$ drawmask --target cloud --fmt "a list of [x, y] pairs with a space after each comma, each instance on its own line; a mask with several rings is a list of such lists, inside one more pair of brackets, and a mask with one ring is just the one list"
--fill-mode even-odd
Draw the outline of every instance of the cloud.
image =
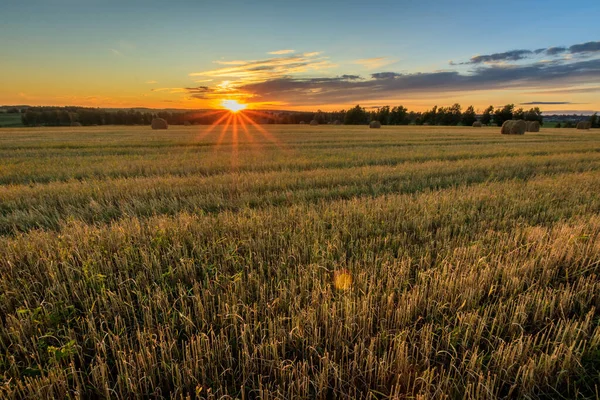
[[[590, 82], [600, 82], [600, 59], [594, 52], [596, 41], [568, 47], [551, 47], [534, 50], [523, 49], [472, 57], [468, 62], [460, 63], [470, 65], [469, 70], [457, 69], [410, 73], [401, 73], [380, 67], [395, 63], [394, 59], [383, 57], [358, 60], [354, 62], [369, 68], [380, 68], [364, 77], [357, 75], [346, 75], [328, 76], [325, 72], [336, 65], [319, 52], [285, 55], [257, 60], [216, 61], [218, 68], [188, 74], [200, 85], [193, 87], [156, 89], [178, 93], [183, 90], [191, 99], [214, 99], [233, 98], [257, 103], [305, 105], [330, 104], [372, 103], [406, 96], [427, 97], [456, 96], [463, 92], [499, 90], [518, 90], [525, 94], [549, 94], [548, 89], [563, 90], [567, 93], [581, 93], [598, 91], [599, 86], [589, 87]], [[553, 102], [533, 101], [522, 105], [560, 105], [577, 104], [565, 101]], [[572, 50], [586, 55], [574, 56]]]
[[247, 63], [247, 61], [237, 60], [234, 60], [230, 61], [214, 61], [214, 63], [222, 65], [243, 65]]
[[394, 60], [387, 57], [375, 57], [377, 58], [358, 59], [352, 63], [361, 65], [368, 69], [376, 69], [385, 66], [393, 64], [397, 62], [397, 60]]
[[563, 53], [567, 51], [566, 47], [552, 47], [545, 49], [545, 54], [552, 56], [555, 55]]
[[527, 93], [532, 95], [541, 94], [564, 94], [585, 93], [600, 92], [600, 86], [594, 86], [592, 87], [576, 87], [547, 90], [532, 92]]
[[557, 105], [576, 104], [582, 104], [580, 103], [574, 103], [566, 101], [565, 102], [555, 101], [557, 102], [549, 101], [533, 101], [531, 102], [519, 103], [519, 105]]
[[118, 56], [122, 56], [123, 54], [119, 51], [113, 48], [110, 48], [108, 49], [113, 55]]
[[394, 96], [400, 95], [446, 92], [455, 92], [481, 90], [508, 89], [512, 88], [517, 89], [553, 85], [586, 83], [600, 80], [600, 60], [586, 60], [567, 64], [555, 63], [536, 63], [525, 65], [500, 65], [480, 66], [468, 73], [460, 73], [456, 71], [443, 71], [403, 74], [392, 72], [381, 72], [372, 74], [371, 79], [323, 78], [301, 78], [285, 77], [239, 86], [239, 90], [248, 94], [259, 101], [272, 101], [291, 102], [295, 104], [304, 104], [349, 103], [388, 98]]
[[158, 83], [158, 82], [154, 80], [150, 80], [145, 82], [147, 84], [154, 84]]
[[283, 50], [279, 50], [270, 52], [267, 54], [277, 55], [281, 55], [290, 54], [295, 52], [295, 50], [289, 49], [285, 49]]
[[491, 63], [495, 63], [509, 61], [516, 61], [524, 59], [534, 53], [533, 51], [529, 50], [513, 50], [508, 52], [489, 54], [491, 55], [483, 55], [473, 56], [468, 62], [460, 63], [461, 64], [474, 64]]
[[240, 91], [235, 87], [230, 86], [227, 82], [221, 84], [214, 87], [204, 86], [188, 87], [181, 89], [185, 92], [192, 98], [199, 99], [223, 99], [224, 97], [231, 98], [245, 99], [251, 96], [246, 93]]
[[187, 89], [183, 88], [154, 88], [149, 90], [152, 92], [167, 92], [172, 94], [177, 93], [185, 93]]
[[300, 55], [270, 58], [262, 60], [240, 61], [219, 61], [224, 67], [211, 70], [202, 71], [189, 74], [191, 77], [217, 78], [229, 81], [229, 86], [235, 86], [274, 79], [284, 76], [335, 67], [336, 65], [332, 63], [325, 57], [321, 57], [319, 52], [313, 52]]
[[600, 52], [600, 41], [590, 41], [592, 42], [587, 42], [582, 44], [578, 44], [570, 46], [569, 49], [570, 53], [575, 54], [579, 53], [596, 52]]
[[401, 76], [402, 75], [397, 73], [391, 72], [383, 72], [379, 73], [375, 73], [371, 74], [371, 77], [374, 79], [393, 79]]
[[525, 49], [519, 50], [513, 50], [505, 52], [486, 55], [473, 56], [469, 61], [456, 63], [450, 60], [450, 65], [463, 65], [482, 64], [501, 63], [509, 61], [518, 61], [538, 55], [556, 56], [564, 54], [567, 59], [571, 56], [576, 54], [600, 52], [600, 41], [593, 41], [574, 45], [567, 47], [561, 46], [555, 47], [541, 48], [534, 50], [529, 50]]

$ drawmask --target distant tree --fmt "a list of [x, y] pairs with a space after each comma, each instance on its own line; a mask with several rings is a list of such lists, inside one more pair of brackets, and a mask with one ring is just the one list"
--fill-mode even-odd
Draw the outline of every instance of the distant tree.
[[558, 122], [555, 127], [557, 128], [561, 128], [561, 124], [562, 123]]
[[390, 117], [391, 113], [390, 108], [389, 106], [384, 106], [379, 108], [375, 115], [373, 119], [378, 121], [383, 125], [388, 125], [390, 121]]
[[317, 109], [317, 113], [314, 114], [313, 119], [317, 121], [320, 124], [327, 124], [328, 121], [327, 120], [325, 113], [319, 109], [318, 111]]
[[422, 113], [418, 112], [410, 111], [408, 114], [408, 124], [412, 124], [411, 123], [418, 125], [422, 125]]
[[571, 121], [567, 121], [565, 122], [563, 127], [566, 128], [574, 128], [575, 126], [575, 124]]
[[408, 115], [408, 111], [404, 106], [399, 106], [393, 108], [390, 113], [389, 122], [390, 125], [407, 125], [411, 122]]
[[428, 110], [422, 113], [419, 123], [421, 124], [437, 125], [438, 113], [438, 106], [436, 105], [430, 110]]
[[461, 123], [462, 117], [462, 108], [460, 104], [456, 103], [455, 104], [448, 108], [447, 113], [448, 113], [447, 120], [447, 124], [445, 125], [450, 125], [455, 126]]
[[525, 118], [525, 112], [522, 107], [513, 111], [513, 118], [511, 119], [520, 120], [526, 119]]
[[489, 107], [485, 109], [482, 115], [481, 122], [484, 125], [488, 125], [490, 124], [492, 120], [492, 116], [494, 112], [494, 108], [491, 104]]
[[344, 118], [344, 124], [349, 125], [358, 125], [367, 124], [369, 121], [369, 116], [365, 109], [358, 105], [353, 108], [347, 111]]
[[524, 114], [524, 119], [528, 121], [538, 121], [539, 123], [543, 125], [543, 118], [542, 113], [538, 106], [534, 108], [532, 108]]
[[514, 104], [507, 104], [501, 109], [497, 109], [494, 113], [494, 122], [495, 122], [497, 126], [502, 126], [502, 125], [506, 120], [510, 120], [514, 118], [513, 117]]
[[593, 128], [597, 128], [600, 127], [600, 124], [597, 113], [595, 113], [590, 117], [589, 122], [591, 123], [591, 127]]
[[462, 114], [462, 125], [467, 126], [472, 126], [473, 123], [477, 120], [475, 111], [473, 106], [471, 104]]
[[20, 113], [20, 110], [18, 108], [14, 107], [7, 109], [6, 113]]

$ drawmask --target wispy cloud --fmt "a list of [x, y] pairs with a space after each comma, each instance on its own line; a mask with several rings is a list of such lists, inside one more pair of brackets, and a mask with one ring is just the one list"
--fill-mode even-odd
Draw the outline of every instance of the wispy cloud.
[[117, 56], [121, 56], [123, 55], [120, 51], [113, 48], [109, 48], [108, 50], [114, 55]]
[[218, 60], [220, 61], [214, 61], [214, 63], [222, 65], [243, 65], [247, 63], [249, 61], [237, 60], [228, 61], [224, 61]]
[[290, 54], [295, 52], [295, 50], [289, 49], [283, 49], [285, 50], [280, 50], [268, 52], [268, 54], [275, 55], [283, 55]]
[[376, 58], [359, 59], [354, 61], [354, 64], [358, 64], [368, 69], [375, 69], [379, 68], [396, 63], [398, 61], [387, 57], [374, 57]]
[[154, 80], [150, 80], [145, 82], [147, 84], [157, 84], [158, 82]]
[[567, 51], [567, 48], [565, 47], [550, 47], [546, 49], [545, 48], [545, 53], [548, 55], [552, 56], [553, 55], [561, 54]]
[[519, 103], [519, 105], [558, 105], [577, 104], [583, 104], [581, 103], [574, 103], [567, 101], [562, 101], [564, 102], [558, 101], [531, 101], [533, 102], [529, 102]]
[[192, 77], [197, 77], [213, 79], [220, 79], [228, 83], [228, 87], [234, 87], [246, 84], [261, 82], [295, 74], [321, 70], [337, 66], [324, 57], [320, 56], [320, 53], [314, 52], [301, 55], [279, 57], [275, 57], [261, 60], [241, 61], [218, 61], [217, 63], [225, 66], [220, 68], [192, 73], [188, 74]]
[[149, 90], [152, 92], [167, 92], [172, 94], [179, 93], [184, 93], [186, 92], [185, 88], [154, 88]]
[[479, 55], [471, 57], [469, 61], [456, 64], [452, 60], [449, 64], [454, 65], [479, 64], [498, 63], [508, 61], [516, 61], [521, 60], [528, 57], [532, 54], [534, 54], [534, 51], [528, 50], [513, 50], [509, 51], [500, 53], [496, 53], [488, 55]]
[[564, 59], [571, 59], [573, 55], [589, 55], [600, 51], [600, 41], [593, 41], [574, 45], [568, 47], [563, 46], [543, 48], [532, 50], [523, 49], [485, 55], [479, 55], [471, 57], [469, 61], [463, 62], [456, 62], [450, 61], [450, 65], [488, 64], [501, 63], [511, 61], [518, 61], [537, 56], [542, 55], [553, 57], [562, 55]]
[[[390, 57], [379, 57], [354, 61], [368, 69], [380, 69], [363, 77], [356, 75], [327, 76], [327, 71], [336, 65], [317, 52], [281, 56], [258, 60], [217, 61], [218, 68], [188, 74], [197, 80], [200, 86], [181, 88], [190, 98], [205, 99], [235, 98], [259, 103], [303, 105], [330, 104], [373, 103], [402, 96], [435, 97], [455, 96], [462, 92], [501, 90], [517, 90], [524, 94], [547, 93], [549, 89], [559, 90], [564, 88], [564, 93], [591, 92], [599, 90], [597, 86], [589, 87], [589, 82], [600, 82], [600, 53], [596, 53], [594, 42], [566, 47], [551, 47], [534, 50], [517, 50], [472, 57], [466, 64], [472, 65], [469, 70], [457, 69], [403, 73], [383, 68], [397, 62]], [[558, 98], [562, 101], [531, 101], [522, 105], [567, 105], [578, 104]], [[578, 51], [586, 57], [576, 56], [571, 51]]]
[[589, 42], [585, 42], [587, 43], [573, 45], [569, 47], [569, 51], [574, 54], [579, 53], [600, 52], [600, 41], [593, 41]]
[[261, 101], [288, 101], [300, 105], [304, 104], [349, 103], [383, 99], [399, 95], [419, 95], [430, 92], [435, 93], [503, 89], [518, 89], [554, 85], [571, 85], [600, 80], [600, 59], [558, 64], [535, 63], [526, 65], [499, 65], [481, 66], [468, 73], [460, 73], [456, 71], [444, 71], [403, 74], [392, 72], [373, 73], [369, 79], [317, 78], [298, 78], [284, 77], [263, 82], [240, 86], [239, 90], [248, 93], [255, 99]]
[[527, 94], [537, 95], [538, 94], [546, 95], [549, 94], [570, 94], [587, 93], [600, 92], [600, 86], [592, 86], [590, 87], [574, 87], [554, 89], [548, 90], [544, 90], [528, 92]]

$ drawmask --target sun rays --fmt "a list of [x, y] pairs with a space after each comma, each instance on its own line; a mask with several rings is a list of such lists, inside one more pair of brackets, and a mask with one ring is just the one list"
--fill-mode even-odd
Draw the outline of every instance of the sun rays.
[[230, 109], [224, 109], [216, 110], [204, 115], [210, 115], [215, 117], [215, 121], [196, 136], [194, 141], [198, 142], [206, 139], [212, 134], [214, 138], [213, 146], [214, 152], [227, 151], [231, 151], [231, 165], [235, 170], [239, 163], [240, 151], [249, 150], [252, 152], [260, 151], [266, 145], [272, 145], [283, 151], [289, 151], [283, 143], [264, 126], [269, 122], [270, 115], [257, 110], [241, 109], [236, 110]]

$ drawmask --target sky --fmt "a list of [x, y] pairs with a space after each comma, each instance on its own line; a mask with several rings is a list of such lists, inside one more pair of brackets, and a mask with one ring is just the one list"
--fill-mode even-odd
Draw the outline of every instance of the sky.
[[0, 104], [69, 105], [98, 107], [219, 108], [224, 100], [236, 100], [257, 109], [316, 110], [338, 110], [359, 104], [366, 107], [403, 105], [415, 111], [458, 103], [478, 109], [511, 103], [524, 108], [539, 106], [543, 111], [590, 112], [600, 110], [600, 1], [505, 1], [501, 2], [457, 1], [314, 1], [150, 0], [32, 0], [26, 2], [8, 1], [0, 11]]

